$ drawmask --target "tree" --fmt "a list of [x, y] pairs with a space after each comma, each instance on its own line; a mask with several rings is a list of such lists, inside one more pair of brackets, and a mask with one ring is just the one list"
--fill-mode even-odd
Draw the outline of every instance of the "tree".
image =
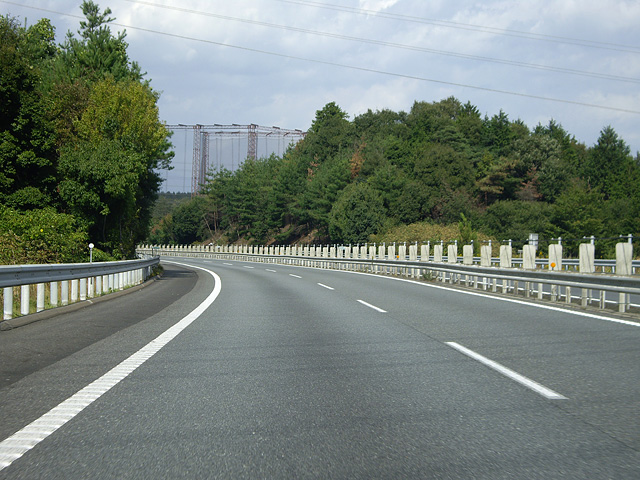
[[54, 83], [64, 82], [73, 84], [77, 80], [92, 83], [111, 75], [116, 81], [126, 79], [140, 81], [143, 76], [137, 63], [130, 61], [127, 53], [126, 32], [119, 32], [117, 36], [112, 35], [109, 24], [116, 19], [109, 16], [113, 12], [108, 8], [101, 13], [98, 5], [91, 0], [84, 0], [81, 6], [82, 11], [87, 19], [80, 22], [80, 28], [77, 32], [80, 38], [75, 37], [73, 33], [68, 32], [65, 41], [52, 71]]
[[141, 155], [126, 149], [118, 141], [104, 139], [96, 142], [83, 141], [73, 146], [66, 146], [61, 153], [59, 164], [59, 172], [62, 178], [59, 184], [59, 192], [67, 211], [84, 220], [93, 241], [102, 249], [124, 257], [131, 255], [136, 243], [144, 237], [138, 230], [140, 212], [137, 200], [140, 180], [144, 172], [144, 163]]
[[352, 124], [347, 120], [348, 116], [335, 102], [329, 102], [323, 109], [316, 111], [316, 116], [303, 143], [302, 151], [307, 158], [309, 165], [313, 163], [320, 163], [335, 156], [339, 152], [343, 149], [349, 147], [351, 136]]
[[148, 232], [153, 204], [161, 182], [157, 169], [169, 168], [173, 153], [169, 151], [168, 131], [158, 119], [157, 96], [148, 85], [132, 80], [117, 81], [109, 77], [93, 84], [88, 101], [88, 105], [75, 125], [77, 138], [75, 146], [66, 146], [62, 151], [58, 172], [61, 178], [60, 193], [66, 205], [73, 211], [81, 211], [88, 216], [94, 234], [100, 224], [99, 240], [107, 250], [118, 250], [120, 254], [127, 256], [132, 254], [135, 243], [145, 238]]
[[0, 109], [0, 203], [23, 209], [41, 208], [54, 203], [55, 173], [55, 156], [53, 132], [43, 112], [43, 99], [38, 89], [43, 67], [52, 53], [52, 28], [48, 21], [41, 21], [27, 29], [20, 27], [15, 19], [8, 17], [0, 17]]
[[357, 182], [349, 185], [340, 193], [330, 213], [329, 220], [329, 232], [332, 241], [347, 244], [363, 243], [367, 241], [370, 235], [378, 233], [386, 218], [385, 211], [380, 195], [365, 182]]
[[585, 169], [585, 175], [588, 183], [591, 187], [599, 190], [603, 194], [605, 199], [622, 197], [629, 194], [629, 185], [627, 181], [629, 175], [633, 173], [638, 167], [634, 167], [629, 148], [624, 141], [620, 138], [612, 127], [608, 126], [603, 129], [596, 144], [591, 150]]

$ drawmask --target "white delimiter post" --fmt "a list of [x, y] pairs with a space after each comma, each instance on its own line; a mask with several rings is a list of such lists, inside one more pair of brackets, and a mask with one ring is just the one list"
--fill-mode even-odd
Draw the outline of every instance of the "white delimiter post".
[[441, 244], [437, 244], [435, 245], [434, 246], [434, 262], [442, 263], [443, 261], [443, 245]]
[[[523, 246], [523, 268], [527, 270], [534, 270], [536, 267], [536, 246], [534, 245], [528, 244]], [[525, 296], [529, 298], [531, 291], [531, 287], [530, 282], [525, 282]], [[517, 284], [516, 282], [515, 293], [517, 293]]]
[[[492, 254], [491, 249], [491, 244], [487, 245], [482, 245], [480, 251], [481, 256], [480, 263], [481, 267], [491, 267], [491, 258]], [[487, 290], [488, 283], [485, 276], [482, 281], [483, 290]], [[493, 291], [497, 290], [496, 289], [496, 282], [493, 278]]]
[[13, 287], [4, 287], [3, 292], [3, 319], [8, 320], [12, 319], [13, 311]]
[[[633, 247], [632, 243], [618, 243], [616, 246], [616, 275], [623, 275], [627, 276], [632, 275], [632, 269]], [[624, 312], [628, 309], [629, 295], [624, 293], [619, 293], [619, 312]]]
[[[448, 258], [447, 263], [452, 264], [458, 263], [457, 262], [457, 244], [452, 244], [448, 245]], [[453, 284], [457, 279], [457, 275], [452, 273], [450, 275], [450, 283]]]
[[[563, 249], [561, 244], [549, 244], [549, 270], [556, 271], [562, 271], [562, 261]], [[556, 301], [557, 299], [558, 288], [557, 285], [552, 285], [551, 288], [552, 292], [551, 293], [552, 301]], [[570, 298], [571, 294], [570, 287], [566, 287], [565, 291], [566, 293], [566, 299], [567, 303], [570, 303]], [[541, 296], [539, 293], [539, 299]], [[542, 285], [540, 285], [541, 290]]]
[[[500, 245], [500, 268], [512, 268], [512, 245]], [[502, 279], [502, 293], [506, 293], [507, 289], [509, 285], [509, 280]]]
[[[416, 262], [418, 257], [417, 252], [418, 252], [418, 248], [417, 244], [411, 244], [413, 245], [409, 245], [409, 261], [414, 262]], [[417, 269], [413, 268], [411, 270], [411, 278], [416, 278], [417, 276]]]
[[22, 285], [21, 288], [21, 305], [20, 312], [21, 310], [21, 315], [28, 315], [29, 313], [29, 302], [30, 300], [29, 295], [30, 297], [29, 285]]
[[[579, 269], [580, 273], [595, 273], [595, 245], [591, 243], [584, 243], [579, 245]], [[582, 307], [588, 306], [591, 295], [590, 289], [582, 289], [581, 294], [581, 303]]]

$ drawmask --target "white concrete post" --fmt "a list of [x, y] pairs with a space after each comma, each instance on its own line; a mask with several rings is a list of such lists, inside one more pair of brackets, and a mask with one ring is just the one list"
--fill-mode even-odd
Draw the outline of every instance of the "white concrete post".
[[424, 262], [428, 262], [430, 259], [430, 246], [429, 244], [423, 245], [425, 244], [421, 245], [420, 253], [421, 261]]
[[65, 280], [61, 282], [61, 303], [63, 306], [69, 304], [69, 281]]
[[536, 249], [535, 245], [530, 245], [528, 244], [523, 246], [523, 268], [528, 270], [532, 270], [536, 268]]
[[58, 303], [58, 283], [56, 282], [50, 282], [50, 303], [52, 307], [57, 307]]
[[78, 301], [79, 285], [78, 279], [74, 279], [72, 280], [71, 281], [71, 302], [73, 303]]
[[492, 254], [491, 247], [490, 245], [482, 245], [481, 248], [481, 261], [480, 265], [483, 267], [490, 267], [491, 265]]
[[13, 287], [4, 287], [3, 292], [3, 319], [8, 320], [12, 319], [13, 315]]
[[[416, 262], [418, 257], [418, 248], [417, 244], [413, 244], [409, 246], [409, 261], [414, 262]], [[412, 267], [411, 272], [411, 278], [416, 278], [418, 274], [418, 270]]]
[[[396, 261], [398, 258], [396, 255], [396, 248], [395, 243], [394, 245], [390, 245], [388, 248], [387, 257], [388, 255], [388, 260], [392, 261]], [[389, 273], [396, 274], [397, 270], [396, 268], [392, 268], [390, 272], [387, 273]]]
[[[591, 243], [584, 243], [579, 245], [579, 269], [580, 273], [595, 273], [595, 245]], [[588, 306], [591, 296], [591, 290], [583, 288], [581, 292], [581, 303], [582, 307]]]
[[[500, 245], [500, 268], [512, 268], [512, 245], [511, 244], [507, 245]], [[502, 293], [506, 293], [509, 285], [510, 281], [506, 279], [502, 279]]]
[[79, 280], [80, 292], [80, 299], [81, 301], [85, 301], [87, 297], [87, 278], [83, 278]]
[[463, 248], [463, 264], [466, 265], [472, 265], [473, 263], [473, 245], [464, 245]]
[[434, 262], [437, 262], [442, 263], [443, 261], [443, 245], [441, 244], [438, 244], [434, 245]]
[[449, 245], [448, 246], [448, 258], [447, 263], [454, 264], [452, 263], [457, 263], [457, 255], [458, 251], [457, 246], [456, 244], [451, 244]]
[[[549, 270], [556, 271], [562, 271], [562, 259], [563, 249], [561, 244], [549, 244]], [[558, 289], [558, 285], [551, 285], [551, 301], [557, 301]], [[542, 299], [541, 289], [542, 291], [542, 283], [539, 286], [539, 293], [538, 297]], [[570, 290], [567, 290], [567, 303], [571, 302], [570, 301]]]
[[28, 315], [29, 313], [29, 308], [30, 294], [29, 285], [22, 285], [20, 291], [21, 289], [21, 307], [20, 309], [21, 315]]
[[[618, 243], [616, 246], [616, 275], [621, 275], [628, 276], [632, 275], [633, 243]], [[619, 312], [625, 312], [628, 308], [628, 304], [630, 299], [628, 294], [623, 293], [619, 293]]]
[[36, 307], [36, 312], [39, 312], [44, 310], [45, 306], [45, 284], [43, 283], [38, 283], [36, 289], [37, 294]]
[[[448, 245], [447, 252], [447, 263], [452, 264], [457, 263], [457, 254], [458, 252], [457, 243]], [[457, 281], [459, 275], [451, 273], [449, 278], [451, 284]]]

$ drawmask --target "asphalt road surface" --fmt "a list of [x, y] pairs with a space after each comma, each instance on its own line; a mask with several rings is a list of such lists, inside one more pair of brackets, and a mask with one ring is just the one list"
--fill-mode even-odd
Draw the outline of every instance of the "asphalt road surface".
[[[361, 274], [238, 262], [175, 259], [192, 267], [167, 266], [167, 277], [141, 291], [73, 313], [0, 334], [2, 361], [0, 391], [0, 478], [20, 479], [139, 478], [540, 478], [640, 479], [640, 324], [546, 308], [423, 284]], [[59, 344], [75, 336], [83, 340]]]

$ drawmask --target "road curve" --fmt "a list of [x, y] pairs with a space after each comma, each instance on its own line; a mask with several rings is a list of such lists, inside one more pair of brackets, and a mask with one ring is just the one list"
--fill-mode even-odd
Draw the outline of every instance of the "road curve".
[[[23, 449], [0, 473], [0, 478], [627, 478], [640, 478], [640, 364], [640, 327], [383, 277], [331, 271], [238, 262], [175, 259], [197, 267], [198, 283], [164, 308], [0, 389], [2, 418], [0, 459]], [[76, 393], [100, 379], [110, 386], [73, 414], [70, 407], [89, 397]], [[49, 413], [48, 422], [65, 417], [52, 433], [42, 434], [37, 422]], [[219, 292], [201, 315], [190, 314], [218, 288]]]

